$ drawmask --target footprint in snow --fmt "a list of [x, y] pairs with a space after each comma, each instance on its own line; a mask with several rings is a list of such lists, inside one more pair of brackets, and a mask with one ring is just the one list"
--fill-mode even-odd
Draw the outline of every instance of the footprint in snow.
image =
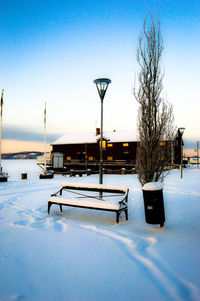
[[181, 278], [174, 270], [170, 269], [156, 253], [155, 248], [153, 252], [149, 252], [150, 247], [156, 244], [157, 240], [153, 237], [145, 239], [138, 237], [134, 237], [134, 241], [123, 234], [114, 231], [103, 229], [98, 228], [94, 226], [89, 225], [80, 227], [93, 231], [98, 234], [108, 237], [114, 241], [126, 252], [130, 259], [140, 266], [152, 279], [153, 283], [156, 283], [158, 288], [167, 300], [183, 300], [187, 295], [187, 300], [197, 300], [200, 294], [199, 289], [186, 280]]

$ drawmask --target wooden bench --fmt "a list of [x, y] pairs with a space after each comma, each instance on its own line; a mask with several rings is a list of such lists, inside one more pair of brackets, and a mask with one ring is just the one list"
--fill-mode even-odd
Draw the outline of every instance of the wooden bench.
[[[66, 206], [83, 208], [90, 209], [107, 211], [116, 212], [116, 222], [119, 223], [119, 217], [121, 212], [125, 212], [126, 221], [128, 218], [128, 198], [129, 188], [122, 186], [114, 186], [99, 184], [94, 184], [72, 183], [63, 183], [61, 189], [57, 192], [51, 195], [51, 197], [48, 201], [48, 215], [52, 204], [60, 205], [60, 210], [62, 213], [62, 206]], [[63, 191], [73, 193], [76, 197], [72, 199], [69, 199], [63, 196]], [[88, 194], [89, 192], [97, 192], [97, 195]], [[86, 194], [82, 192], [86, 191], [88, 193]], [[118, 195], [118, 201], [116, 198]], [[110, 200], [112, 196], [113, 200]]]

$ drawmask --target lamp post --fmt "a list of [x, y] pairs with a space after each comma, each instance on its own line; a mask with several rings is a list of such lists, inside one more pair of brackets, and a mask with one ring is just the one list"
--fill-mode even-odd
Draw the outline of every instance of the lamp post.
[[178, 128], [179, 134], [180, 132], [181, 142], [181, 180], [183, 176], [183, 170], [182, 166], [183, 160], [183, 139], [182, 138], [185, 128]]
[[101, 121], [100, 138], [100, 156], [99, 173], [99, 184], [102, 184], [103, 182], [103, 151], [102, 146], [103, 128], [103, 102], [108, 86], [111, 82], [111, 80], [106, 78], [99, 78], [95, 80], [94, 81], [94, 82], [96, 85], [99, 95], [101, 102]]
[[199, 143], [200, 141], [197, 141], [197, 168], [199, 168]]

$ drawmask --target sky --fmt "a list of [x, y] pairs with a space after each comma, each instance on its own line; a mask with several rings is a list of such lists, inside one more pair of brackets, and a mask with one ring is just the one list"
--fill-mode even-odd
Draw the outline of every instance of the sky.
[[100, 126], [100, 100], [95, 86], [93, 82], [95, 78], [104, 77], [110, 78], [112, 82], [109, 86], [104, 101], [104, 130], [130, 130], [137, 131], [137, 115], [138, 105], [133, 96], [133, 88], [139, 69], [136, 57], [139, 36], [142, 30], [143, 23], [150, 10], [155, 18], [159, 15], [164, 43], [164, 48], [161, 65], [165, 75], [163, 81], [163, 94], [173, 106], [176, 127], [185, 127], [184, 138], [185, 148], [195, 150], [197, 142], [200, 138], [200, 123], [199, 119], [200, 105], [199, 97], [200, 41], [200, 2], [193, 0], [172, 1], [146, 0], [137, 1], [133, 0], [82, 1], [52, 0], [0, 0], [0, 89], [4, 89], [3, 126], [3, 134], [2, 152], [8, 152], [24, 150], [43, 150], [43, 119], [44, 103], [47, 102], [47, 142], [51, 143], [62, 135], [68, 132], [94, 132], [95, 128]]

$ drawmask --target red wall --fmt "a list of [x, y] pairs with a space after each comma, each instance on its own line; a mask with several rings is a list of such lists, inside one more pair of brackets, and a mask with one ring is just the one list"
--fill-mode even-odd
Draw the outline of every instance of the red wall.
[[[87, 153], [87, 157], [93, 157], [94, 160], [99, 160], [100, 155], [99, 152], [99, 144], [97, 143], [94, 143], [90, 144], [79, 144], [53, 145], [52, 148], [53, 146], [52, 152], [60, 152], [64, 154], [64, 159], [66, 160], [68, 155], [73, 160], [77, 160], [84, 159], [85, 155], [85, 153]], [[121, 160], [134, 161], [135, 163], [136, 157], [136, 152], [137, 142], [129, 142], [129, 145], [126, 147], [123, 146], [123, 143], [112, 143], [113, 147], [106, 147], [106, 148], [103, 152], [103, 160], [107, 160], [108, 158], [106, 157], [112, 157], [114, 161], [115, 160]]]

